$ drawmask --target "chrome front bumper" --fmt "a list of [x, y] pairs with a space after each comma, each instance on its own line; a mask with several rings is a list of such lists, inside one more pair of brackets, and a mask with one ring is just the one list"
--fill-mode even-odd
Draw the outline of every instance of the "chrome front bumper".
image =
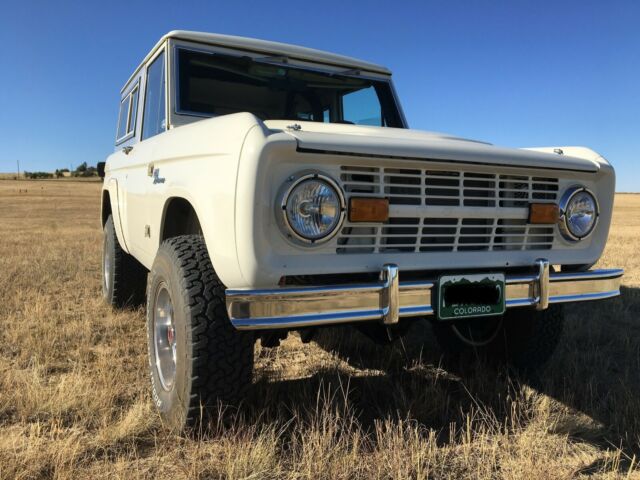
[[[226, 290], [227, 311], [233, 326], [240, 330], [287, 329], [375, 320], [390, 325], [397, 323], [400, 318], [432, 315], [437, 281], [422, 281], [400, 282], [398, 268], [394, 265], [385, 265], [380, 274], [380, 281], [375, 283], [309, 287], [287, 287], [257, 290]], [[538, 260], [536, 264], [537, 274], [506, 276], [506, 308], [530, 306], [543, 311], [549, 304], [595, 300], [618, 296], [623, 269], [596, 270], [574, 273], [551, 273], [547, 260]]]

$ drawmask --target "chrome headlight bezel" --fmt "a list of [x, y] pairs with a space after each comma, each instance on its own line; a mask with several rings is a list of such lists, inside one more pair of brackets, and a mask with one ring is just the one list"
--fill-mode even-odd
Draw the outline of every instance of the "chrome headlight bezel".
[[[287, 238], [305, 246], [310, 246], [325, 243], [335, 236], [340, 230], [346, 215], [346, 203], [344, 194], [339, 184], [330, 177], [324, 174], [317, 172], [304, 172], [297, 175], [290, 176], [281, 189], [277, 203], [279, 226]], [[293, 227], [287, 213], [287, 208], [288, 202], [292, 193], [297, 187], [303, 183], [312, 180], [323, 183], [331, 189], [337, 197], [339, 206], [339, 211], [338, 218], [332, 230], [321, 237], [315, 238], [308, 238], [298, 233]]]
[[[600, 207], [596, 195], [584, 186], [576, 185], [566, 190], [560, 201], [559, 207], [560, 211], [559, 224], [559, 228], [562, 235], [565, 239], [573, 242], [577, 242], [585, 239], [592, 235], [597, 226], [600, 214]], [[567, 210], [575, 196], [583, 192], [587, 193], [593, 200], [595, 208], [595, 217], [591, 226], [587, 233], [582, 235], [577, 235], [571, 231], [569, 224], [569, 219], [567, 216]]]

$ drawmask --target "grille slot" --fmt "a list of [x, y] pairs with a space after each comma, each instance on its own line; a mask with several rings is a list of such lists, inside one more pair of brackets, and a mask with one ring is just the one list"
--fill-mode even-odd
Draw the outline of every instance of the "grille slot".
[[[347, 196], [365, 196], [370, 195], [388, 198], [391, 207], [402, 210], [401, 206], [456, 207], [449, 213], [434, 215], [425, 207], [424, 216], [392, 216], [384, 225], [366, 226], [345, 224], [338, 237], [337, 253], [451, 252], [456, 251], [495, 251], [551, 249], [554, 237], [554, 225], [528, 225], [524, 218], [500, 218], [509, 215], [501, 214], [503, 208], [527, 208], [530, 202], [556, 202], [559, 188], [558, 179], [553, 178], [522, 175], [393, 168], [342, 166], [340, 178]], [[461, 207], [479, 207], [496, 209], [486, 215], [470, 215]]]
[[523, 219], [467, 218], [416, 218], [391, 218], [382, 227], [343, 227], [338, 240], [337, 253], [439, 252], [466, 251], [494, 251], [548, 249], [552, 247], [554, 232], [554, 225], [530, 225]]
[[389, 198], [391, 205], [475, 206], [492, 207], [526, 207], [531, 201], [556, 201], [558, 192], [558, 180], [553, 178], [468, 172], [442, 171], [372, 167], [342, 166], [341, 171], [341, 180], [347, 194], [377, 194]]

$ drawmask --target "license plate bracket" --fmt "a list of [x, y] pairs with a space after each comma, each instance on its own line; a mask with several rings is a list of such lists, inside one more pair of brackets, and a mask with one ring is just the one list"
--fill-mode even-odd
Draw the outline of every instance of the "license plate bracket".
[[505, 311], [505, 276], [501, 273], [476, 273], [472, 274], [441, 275], [438, 282], [437, 307], [436, 312], [438, 320], [450, 320], [462, 318], [502, 315]]

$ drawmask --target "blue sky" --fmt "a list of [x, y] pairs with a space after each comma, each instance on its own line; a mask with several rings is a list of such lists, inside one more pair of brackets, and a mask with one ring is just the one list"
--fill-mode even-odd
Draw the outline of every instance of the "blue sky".
[[618, 191], [640, 191], [640, 1], [425, 1], [215, 2], [211, 1], [47, 2], [1, 0], [0, 35], [0, 172], [15, 171], [17, 158], [25, 170], [51, 170], [83, 162], [95, 164], [113, 151], [119, 90], [134, 68], [162, 34], [176, 28], [241, 35], [293, 43], [354, 56], [389, 66], [411, 127], [452, 133], [508, 146], [588, 145], [614, 163], [618, 174]]

